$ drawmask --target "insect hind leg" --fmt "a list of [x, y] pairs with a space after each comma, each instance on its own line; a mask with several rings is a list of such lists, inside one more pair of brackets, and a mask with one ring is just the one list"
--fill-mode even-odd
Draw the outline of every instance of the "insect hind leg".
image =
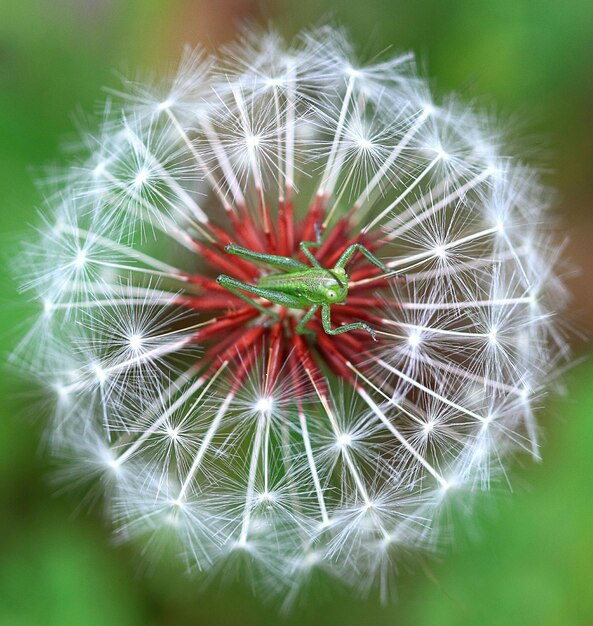
[[299, 260], [288, 257], [260, 253], [237, 245], [237, 244], [230, 243], [225, 246], [225, 252], [243, 259], [260, 266], [271, 266], [287, 272], [302, 270], [307, 268], [307, 265]]
[[331, 306], [325, 303], [322, 307], [322, 323], [325, 334], [336, 335], [355, 330], [364, 330], [369, 333], [374, 341], [377, 341], [376, 335], [376, 331], [367, 324], [363, 322], [355, 322], [332, 328], [331, 325]]
[[254, 298], [242, 292], [245, 291], [261, 297], [265, 297], [266, 296], [259, 292], [265, 291], [254, 286], [226, 275], [222, 274], [217, 277], [216, 282], [234, 295], [240, 298], [266, 315], [275, 319], [278, 320], [279, 316], [269, 308], [262, 305]]

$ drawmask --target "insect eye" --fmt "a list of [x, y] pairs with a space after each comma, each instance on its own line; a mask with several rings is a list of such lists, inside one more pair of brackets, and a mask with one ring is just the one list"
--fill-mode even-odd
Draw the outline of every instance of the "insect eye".
[[327, 296], [331, 299], [335, 298], [336, 294], [335, 292], [330, 290], [330, 291], [327, 292]]

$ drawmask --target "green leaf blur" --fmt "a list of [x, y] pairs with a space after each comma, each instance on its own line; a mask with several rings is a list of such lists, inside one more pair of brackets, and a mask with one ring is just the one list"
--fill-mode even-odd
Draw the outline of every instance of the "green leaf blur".
[[[361, 50], [371, 56], [389, 46], [415, 51], [441, 94], [453, 90], [482, 103], [514, 122], [528, 142], [518, 144], [529, 157], [550, 168], [549, 181], [561, 192], [558, 212], [575, 233], [583, 231], [586, 242], [593, 233], [591, 171], [593, 152], [593, 2], [574, 0], [562, 3], [551, 0], [451, 0], [374, 0], [333, 3], [328, 0], [275, 1], [207, 0], [2, 0], [0, 7], [0, 219], [2, 261], [0, 303], [0, 338], [6, 356], [32, 309], [18, 293], [8, 267], [36, 214], [41, 198], [34, 182], [47, 164], [66, 161], [60, 146], [74, 138], [76, 122], [106, 96], [101, 87], [119, 85], [115, 70], [131, 76], [138, 66], [158, 73], [176, 62], [185, 39], [215, 43], [232, 31], [234, 17], [273, 21], [288, 35], [307, 25], [328, 19], [347, 28]], [[275, 607], [261, 606], [243, 587], [214, 584], [205, 590], [171, 566], [145, 571], [133, 549], [114, 546], [98, 506], [77, 512], [81, 493], [56, 495], [42, 444], [42, 422], [36, 420], [43, 404], [33, 390], [7, 367], [0, 378], [0, 626], [138, 624], [378, 624], [410, 626], [505, 625], [567, 626], [593, 624], [593, 457], [590, 446], [593, 441], [593, 366], [586, 361], [567, 375], [567, 395], [554, 399], [542, 417], [545, 429], [543, 464], [512, 468], [513, 491], [480, 498], [471, 521], [465, 520], [454, 547], [436, 560], [400, 574], [397, 602], [381, 607], [376, 598], [357, 602], [325, 582], [287, 618], [279, 618]], [[593, 328], [584, 269], [585, 281], [575, 286], [575, 308], [584, 310], [582, 326]], [[592, 269], [590, 246], [573, 247], [572, 257]]]

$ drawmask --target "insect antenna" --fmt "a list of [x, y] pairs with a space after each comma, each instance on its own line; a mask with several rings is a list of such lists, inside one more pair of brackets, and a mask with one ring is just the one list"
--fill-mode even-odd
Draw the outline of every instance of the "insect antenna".
[[327, 270], [333, 278], [337, 281], [341, 288], [345, 286], [345, 284], [333, 270], [329, 269]]

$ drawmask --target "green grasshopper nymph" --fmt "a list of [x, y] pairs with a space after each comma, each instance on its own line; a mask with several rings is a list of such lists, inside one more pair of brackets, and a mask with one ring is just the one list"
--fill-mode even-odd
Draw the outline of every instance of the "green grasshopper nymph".
[[265, 307], [244, 292], [257, 296], [284, 307], [294, 309], [308, 309], [296, 327], [296, 333], [303, 334], [309, 332], [306, 326], [321, 306], [321, 319], [325, 333], [335, 335], [354, 330], [362, 329], [371, 334], [372, 338], [376, 341], [375, 331], [367, 324], [362, 322], [355, 322], [332, 328], [331, 317], [331, 305], [345, 303], [348, 293], [349, 278], [344, 268], [356, 251], [360, 252], [372, 263], [386, 273], [390, 270], [366, 248], [360, 244], [351, 244], [343, 253], [332, 269], [322, 267], [309, 248], [320, 247], [319, 243], [304, 241], [300, 243], [300, 248], [312, 267], [294, 258], [261, 253], [253, 251], [231, 243], [224, 248], [226, 252], [259, 265], [266, 265], [281, 270], [281, 272], [260, 277], [255, 286], [223, 274], [218, 276], [217, 283], [269, 316], [279, 320], [277, 313]]

